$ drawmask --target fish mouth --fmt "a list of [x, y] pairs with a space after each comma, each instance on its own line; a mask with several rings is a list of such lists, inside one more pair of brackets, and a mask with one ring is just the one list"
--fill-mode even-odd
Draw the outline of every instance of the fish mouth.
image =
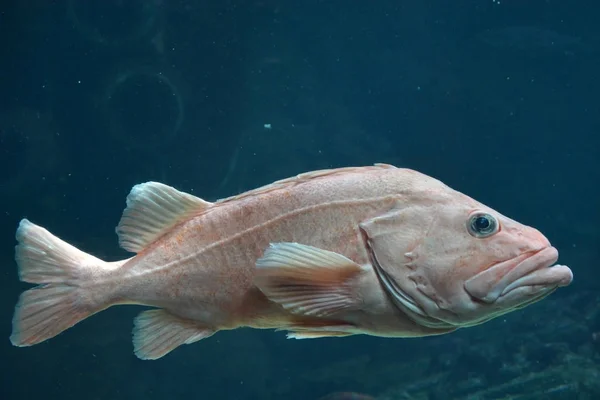
[[466, 281], [464, 287], [467, 293], [476, 301], [491, 304], [502, 298], [521, 298], [522, 302], [536, 301], [550, 293], [558, 287], [569, 285], [572, 281], [573, 275], [570, 269], [563, 265], [554, 265], [558, 258], [558, 252], [554, 247], [550, 246], [535, 252], [525, 253], [510, 260], [495, 264]]

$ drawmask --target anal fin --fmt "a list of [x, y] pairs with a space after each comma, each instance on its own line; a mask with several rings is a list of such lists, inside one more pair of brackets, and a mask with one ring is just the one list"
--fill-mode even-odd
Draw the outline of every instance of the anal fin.
[[185, 344], [190, 344], [213, 335], [215, 330], [204, 328], [193, 321], [183, 319], [173, 315], [162, 309], [143, 311], [136, 317], [134, 322], [133, 337], [134, 351], [137, 357], [144, 360], [152, 360], [160, 358], [173, 350], [179, 346]]

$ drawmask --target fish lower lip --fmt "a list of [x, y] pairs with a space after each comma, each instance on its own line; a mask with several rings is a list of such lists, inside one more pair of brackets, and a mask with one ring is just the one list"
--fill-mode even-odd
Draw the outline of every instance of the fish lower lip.
[[[567, 267], [561, 266], [550, 267], [558, 259], [558, 251], [553, 247], [546, 247], [534, 253], [523, 254], [510, 260], [505, 261], [495, 265], [481, 272], [465, 282], [465, 290], [473, 297], [486, 303], [493, 303], [501, 296], [518, 287], [529, 282], [533, 285], [556, 286], [562, 281], [571, 281], [568, 277], [570, 271]], [[539, 271], [556, 268], [560, 267], [551, 273], [534, 274], [534, 271]], [[526, 278], [531, 275], [533, 278]], [[568, 274], [565, 268], [569, 271]]]
[[[539, 286], [542, 288], [547, 288], [550, 286], [558, 287], [570, 285], [573, 277], [572, 272], [566, 265], [554, 265], [537, 269], [530, 273], [516, 280], [510, 284], [502, 291], [501, 296], [503, 296], [515, 289], [521, 287], [530, 287]], [[549, 281], [555, 284], [553, 285], [549, 285]]]

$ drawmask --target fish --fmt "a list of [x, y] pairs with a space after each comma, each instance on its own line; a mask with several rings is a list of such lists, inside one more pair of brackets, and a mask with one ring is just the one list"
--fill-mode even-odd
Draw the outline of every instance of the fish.
[[152, 181], [135, 185], [127, 197], [126, 206], [116, 229], [120, 247], [135, 255], [119, 261], [106, 262], [75, 247], [25, 218], [21, 221], [16, 232], [15, 256], [20, 280], [38, 285], [21, 293], [14, 312], [10, 340], [14, 346], [29, 346], [44, 342], [94, 314], [116, 305], [132, 304], [150, 307], [135, 317], [133, 327], [133, 351], [142, 360], [157, 360], [181, 346], [207, 339], [219, 331], [245, 327], [286, 331], [288, 338], [300, 339], [345, 337], [359, 334], [402, 338], [438, 335], [473, 326], [536, 302], [572, 282], [573, 274], [568, 266], [557, 264], [558, 251], [539, 230], [511, 219], [434, 178], [414, 170], [386, 164], [309, 171], [235, 196], [210, 202], [164, 184]]

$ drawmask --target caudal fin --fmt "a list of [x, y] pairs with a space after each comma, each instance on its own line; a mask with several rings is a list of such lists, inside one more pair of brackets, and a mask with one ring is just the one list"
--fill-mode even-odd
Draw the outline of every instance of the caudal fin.
[[14, 346], [29, 346], [39, 343], [55, 336], [93, 314], [110, 306], [106, 294], [98, 291], [94, 280], [120, 265], [124, 262], [108, 263], [81, 251], [60, 239], [41, 227], [23, 219], [20, 223], [16, 233], [18, 244], [15, 249], [20, 280], [40, 285], [22, 293], [15, 308], [10, 339]]

